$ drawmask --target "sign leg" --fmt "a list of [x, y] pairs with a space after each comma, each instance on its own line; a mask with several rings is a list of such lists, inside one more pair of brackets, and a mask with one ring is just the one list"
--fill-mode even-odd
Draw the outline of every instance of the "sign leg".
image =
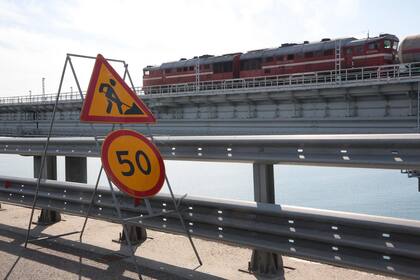
[[108, 178], [108, 181], [111, 192], [115, 207], [116, 208], [118, 217], [122, 223], [124, 235], [130, 250], [135, 267], [139, 277], [139, 279], [142, 279], [135, 255], [135, 250], [134, 250], [130, 239], [129, 234], [126, 223], [125, 222], [122, 217], [120, 206], [115, 193], [114, 189], [110, 180]]
[[38, 197], [40, 183], [42, 176], [45, 163], [46, 159], [46, 156], [51, 136], [55, 118], [57, 107], [57, 106], [59, 99], [64, 78], [65, 73], [68, 61], [69, 61], [69, 57], [67, 55], [65, 62], [62, 73], [60, 81], [59, 87], [54, 105], [48, 134], [44, 149], [41, 160], [41, 164], [39, 170], [37, 181], [36, 189], [32, 206], [30, 218], [26, 235], [24, 247], [27, 248], [27, 244], [29, 239], [32, 221], [33, 221], [33, 217], [36, 204]]
[[175, 196], [174, 196], [169, 180], [165, 173], [165, 180], [166, 180], [171, 197], [174, 204], [175, 211], [176, 211], [178, 215], [183, 228], [187, 236], [195, 254], [200, 266], [203, 264], [198, 252], [193, 241], [190, 233], [186, 227], [184, 219], [182, 215], [179, 210], [178, 205], [176, 202]]

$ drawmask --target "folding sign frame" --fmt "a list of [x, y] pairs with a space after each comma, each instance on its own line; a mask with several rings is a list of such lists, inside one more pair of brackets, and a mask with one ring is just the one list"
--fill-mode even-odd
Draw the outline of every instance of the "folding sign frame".
[[[75, 231], [45, 238], [37, 237], [29, 239], [34, 212], [38, 197], [39, 189], [51, 136], [58, 104], [60, 96], [65, 73], [69, 64], [74, 78], [82, 101], [84, 101], [84, 97], [73, 65], [71, 59], [73, 57], [88, 59], [96, 59], [96, 57], [76, 54], [67, 54], [66, 57], [62, 73], [57, 94], [54, 105], [48, 133], [41, 159], [41, 164], [39, 171], [33, 203], [24, 246], [26, 249], [28, 242], [40, 240], [51, 239], [79, 233], [79, 240], [81, 243], [89, 216], [91, 210], [93, 206], [99, 183], [103, 170], [103, 166], [102, 164], [97, 178], [93, 194], [92, 194], [88, 208], [82, 228], [80, 231]], [[145, 199], [146, 207], [149, 214], [136, 217], [126, 218], [122, 217], [120, 205], [115, 193], [113, 186], [109, 178], [107, 179], [112, 197], [117, 213], [118, 218], [123, 227], [123, 233], [127, 242], [139, 279], [142, 279], [135, 255], [135, 250], [133, 247], [128, 234], [127, 222], [134, 219], [144, 219], [168, 214], [168, 212], [160, 212], [154, 213], [150, 203], [148, 199]], [[179, 209], [179, 205], [176, 200], [171, 185], [165, 173], [165, 178], [174, 206], [174, 212], [176, 212], [180, 220], [182, 226], [188, 238], [200, 266], [203, 264], [200, 257], [189, 232], [186, 227], [184, 219]], [[134, 92], [135, 92], [135, 88], [128, 70], [128, 65], [124, 60], [110, 59], [105, 59], [109, 62], [123, 63], [125, 71], [124, 69], [123, 81], [127, 76], [129, 81]], [[98, 136], [92, 123], [90, 123], [91, 130], [93, 131], [96, 147], [100, 155], [101, 147], [98, 138]], [[146, 124], [150, 137], [153, 143], [153, 136], [151, 132], [149, 124]], [[115, 127], [115, 123], [112, 128], [112, 131]], [[123, 128], [122, 123], [119, 127]]]

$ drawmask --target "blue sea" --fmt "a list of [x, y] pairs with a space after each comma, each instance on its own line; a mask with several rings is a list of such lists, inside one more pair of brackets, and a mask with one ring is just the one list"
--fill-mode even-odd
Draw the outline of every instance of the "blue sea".
[[[420, 220], [420, 194], [418, 187], [417, 179], [411, 178], [397, 170], [321, 167], [305, 166], [274, 165], [276, 204], [300, 206], [386, 216]], [[222, 163], [171, 161], [166, 161], [165, 164], [169, 180], [173, 189], [176, 194], [187, 194], [193, 196], [207, 196], [239, 200], [253, 201], [253, 188], [252, 165], [243, 163]], [[23, 177], [33, 178], [33, 158], [14, 155], [0, 155], [0, 175]], [[100, 166], [100, 158], [88, 158], [88, 183], [93, 185], [96, 180]], [[64, 157], [58, 157], [57, 163], [58, 175], [58, 180], [64, 181]], [[103, 175], [100, 185], [106, 186], [106, 180]], [[161, 192], [168, 192], [166, 186]]]

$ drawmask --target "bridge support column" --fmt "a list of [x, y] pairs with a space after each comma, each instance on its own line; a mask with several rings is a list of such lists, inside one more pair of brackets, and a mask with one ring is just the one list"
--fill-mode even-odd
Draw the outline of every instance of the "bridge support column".
[[[274, 178], [273, 164], [265, 163], [254, 163], [253, 166], [254, 192], [254, 199], [256, 202], [271, 203], [275, 203]], [[283, 263], [281, 255], [276, 253], [260, 250], [253, 250], [251, 260], [248, 265], [249, 271], [259, 275], [271, 277], [277, 277], [282, 278], [284, 275]]]
[[87, 158], [85, 157], [67, 157], [69, 156], [65, 157], [65, 180], [70, 182], [87, 183]]
[[[41, 174], [41, 178], [56, 180], [57, 178], [57, 162], [55, 156], [47, 156], [43, 170], [43, 174]], [[47, 209], [42, 209], [37, 223], [41, 225], [50, 225], [55, 223], [61, 221], [61, 217], [60, 212]], [[42, 161], [42, 156], [34, 156], [34, 177], [38, 176]]]

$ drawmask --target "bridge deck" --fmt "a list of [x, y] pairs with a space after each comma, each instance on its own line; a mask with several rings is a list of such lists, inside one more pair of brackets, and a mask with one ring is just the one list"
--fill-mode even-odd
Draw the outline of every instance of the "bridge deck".
[[[84, 243], [79, 243], [76, 236], [68, 236], [53, 242], [41, 242], [29, 245], [29, 250], [25, 251], [21, 245], [24, 241], [24, 237], [30, 210], [25, 208], [1, 204], [6, 211], [0, 211], [0, 264], [0, 278], [5, 278], [10, 272], [9, 279], [76, 279], [77, 277], [95, 279], [136, 279], [135, 268], [127, 262], [121, 256], [125, 251], [120, 249], [120, 245], [110, 240], [116, 238], [121, 229], [119, 225], [97, 220], [89, 220]], [[199, 251], [205, 264], [195, 271], [196, 263], [185, 238], [171, 234], [166, 234], [154, 231], [147, 231], [150, 238], [137, 251], [138, 260], [145, 279], [248, 279], [257, 279], [252, 275], [239, 271], [244, 269], [251, 254], [251, 250], [203, 240], [195, 239]], [[284, 257], [285, 275], [287, 280], [300, 279], [308, 279], [307, 275], [311, 275], [311, 279], [337, 279], [337, 274], [342, 279], [347, 280], [354, 279], [385, 280], [393, 278], [322, 264]], [[37, 226], [34, 232], [50, 235], [71, 231], [78, 230], [82, 222], [81, 218], [68, 215], [63, 215], [65, 221], [48, 227]]]

